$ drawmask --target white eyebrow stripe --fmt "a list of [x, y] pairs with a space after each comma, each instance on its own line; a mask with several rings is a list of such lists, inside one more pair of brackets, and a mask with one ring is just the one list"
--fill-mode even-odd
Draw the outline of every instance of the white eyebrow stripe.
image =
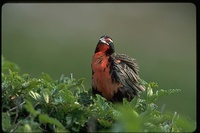
[[100, 38], [100, 40], [101, 42], [106, 44], [109, 45], [105, 40], [104, 38]]
[[104, 38], [100, 38], [100, 41], [104, 43], [106, 43], [106, 42]]

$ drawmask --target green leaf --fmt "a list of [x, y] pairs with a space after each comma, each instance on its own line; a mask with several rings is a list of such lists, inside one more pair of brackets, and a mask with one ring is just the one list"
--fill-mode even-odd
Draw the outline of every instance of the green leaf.
[[107, 120], [101, 119], [96, 120], [98, 121], [101, 126], [106, 128], [111, 127], [113, 123]]
[[82, 85], [85, 79], [86, 78], [82, 78], [78, 79], [78, 84]]
[[76, 99], [73, 95], [71, 91], [67, 89], [63, 90], [62, 89], [59, 93], [59, 95], [63, 98], [65, 102], [72, 103], [73, 103], [77, 100]]
[[158, 86], [158, 84], [154, 82], [149, 82], [149, 84], [151, 87], [152, 88], [157, 88]]
[[11, 123], [10, 116], [6, 113], [2, 113], [2, 130], [5, 132], [9, 132], [9, 131], [11, 127]]
[[151, 103], [156, 101], [159, 97], [168, 95], [178, 92], [182, 91], [180, 89], [176, 89], [162, 90], [164, 89], [157, 90], [154, 94], [152, 88], [147, 88], [147, 95], [146, 99], [148, 103]]
[[33, 119], [24, 119], [19, 121], [20, 125], [18, 126], [17, 127], [16, 131], [14, 132], [35, 132], [40, 133], [41, 131], [41, 130], [40, 126], [38, 122], [34, 122]]
[[96, 93], [96, 98], [98, 98], [94, 100], [95, 103], [100, 110], [101, 111], [107, 111], [110, 107], [108, 103], [107, 101], [106, 103], [106, 99], [103, 97], [97, 94]]
[[53, 81], [53, 80], [48, 74], [44, 73], [43, 72], [41, 78], [46, 81], [50, 83], [54, 82]]
[[24, 127], [23, 131], [26, 132], [32, 132], [31, 126], [29, 124], [25, 124]]
[[56, 89], [60, 91], [60, 90], [64, 90], [67, 89], [67, 88], [65, 83], [60, 83], [62, 84], [58, 84], [56, 87]]
[[181, 128], [181, 131], [186, 132], [194, 132], [196, 129], [196, 122], [192, 120], [186, 119], [186, 118], [182, 116], [178, 116], [174, 121], [172, 128], [173, 131], [176, 131], [178, 129], [176, 128]]
[[23, 83], [22, 85], [25, 89], [26, 88], [30, 90], [34, 90], [32, 89], [37, 88], [39, 87], [37, 86], [41, 84], [41, 81], [36, 79], [32, 79], [28, 80], [28, 81]]
[[36, 117], [39, 113], [40, 115], [40, 112], [35, 110], [32, 104], [30, 103], [32, 102], [26, 101], [25, 105], [24, 106], [28, 112], [32, 115], [34, 116], [32, 117]]
[[49, 95], [50, 93], [48, 89], [44, 89], [42, 92], [43, 97], [45, 102], [48, 104], [49, 102], [49, 98], [50, 100]]
[[156, 94], [158, 97], [171, 94], [176, 93], [182, 91], [179, 89], [172, 89], [166, 90], [160, 89], [162, 90], [158, 90], [157, 89]]
[[29, 94], [31, 97], [37, 101], [40, 101], [41, 99], [41, 95], [40, 94], [36, 92], [30, 91]]
[[[143, 122], [142, 122], [143, 120], [141, 119], [136, 111], [126, 106], [119, 106], [117, 107], [118, 109], [121, 113], [121, 116], [120, 114], [118, 118], [117, 116], [117, 120], [120, 122], [118, 124], [122, 125], [121, 129], [116, 128], [112, 130], [115, 132], [141, 132], [142, 130], [142, 126]], [[118, 131], [115, 130], [117, 129]]]
[[20, 71], [20, 68], [17, 66], [19, 65], [17, 65], [12, 62], [5, 60], [5, 59], [2, 55], [2, 71], [5, 72], [5, 71], [10, 69], [10, 70], [14, 71], [18, 71], [16, 72]]
[[41, 114], [40, 113], [39, 118], [40, 123], [46, 123], [53, 124], [63, 129], [64, 129], [64, 127], [57, 119], [49, 117], [47, 114]]

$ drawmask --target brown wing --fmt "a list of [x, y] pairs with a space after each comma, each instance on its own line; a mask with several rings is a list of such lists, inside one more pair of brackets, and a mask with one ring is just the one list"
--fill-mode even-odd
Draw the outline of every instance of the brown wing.
[[137, 92], [146, 90], [145, 89], [144, 86], [143, 87], [140, 83], [140, 79], [138, 73], [138, 66], [135, 60], [135, 59], [129, 57], [123, 54], [113, 54], [110, 58], [111, 64], [110, 69], [110, 73], [113, 80], [113, 82], [118, 82], [122, 84], [123, 86], [124, 87], [119, 90], [122, 91], [124, 97], [124, 95], [128, 95], [128, 97], [133, 98], [135, 94], [136, 96], [137, 94]]
[[121, 61], [122, 63], [120, 64], [125, 64], [126, 65], [131, 69], [133, 70], [136, 75], [138, 75], [138, 73], [139, 69], [138, 64], [137, 64], [135, 59], [128, 56], [124, 54], [114, 54], [113, 57], [117, 60]]

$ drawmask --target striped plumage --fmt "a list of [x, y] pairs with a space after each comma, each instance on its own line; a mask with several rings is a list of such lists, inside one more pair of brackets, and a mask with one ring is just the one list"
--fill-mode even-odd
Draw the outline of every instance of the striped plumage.
[[140, 79], [138, 73], [138, 66], [134, 59], [124, 54], [116, 54], [114, 49], [114, 45], [112, 39], [108, 36], [102, 36], [99, 41], [96, 47], [95, 52], [92, 59], [92, 90], [94, 94], [99, 94], [106, 98], [107, 100], [112, 101], [116, 101], [121, 102], [125, 97], [128, 101], [132, 100], [135, 95], [138, 95], [139, 90], [140, 91], [144, 91], [145, 87], [140, 84]]

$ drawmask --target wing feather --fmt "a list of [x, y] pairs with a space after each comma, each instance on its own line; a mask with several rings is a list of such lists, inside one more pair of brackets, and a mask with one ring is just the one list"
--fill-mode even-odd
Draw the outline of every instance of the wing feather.
[[129, 89], [130, 89], [135, 92], [133, 93], [136, 94], [137, 94], [138, 91], [144, 91], [145, 89], [145, 87], [140, 84], [140, 80], [138, 72], [140, 70], [138, 70], [139, 68], [135, 60], [135, 59], [129, 57], [123, 54], [114, 54], [110, 57], [111, 59], [111, 63], [112, 61], [110, 68], [111, 66], [111, 75], [114, 82], [119, 82], [123, 84], [125, 91]]

